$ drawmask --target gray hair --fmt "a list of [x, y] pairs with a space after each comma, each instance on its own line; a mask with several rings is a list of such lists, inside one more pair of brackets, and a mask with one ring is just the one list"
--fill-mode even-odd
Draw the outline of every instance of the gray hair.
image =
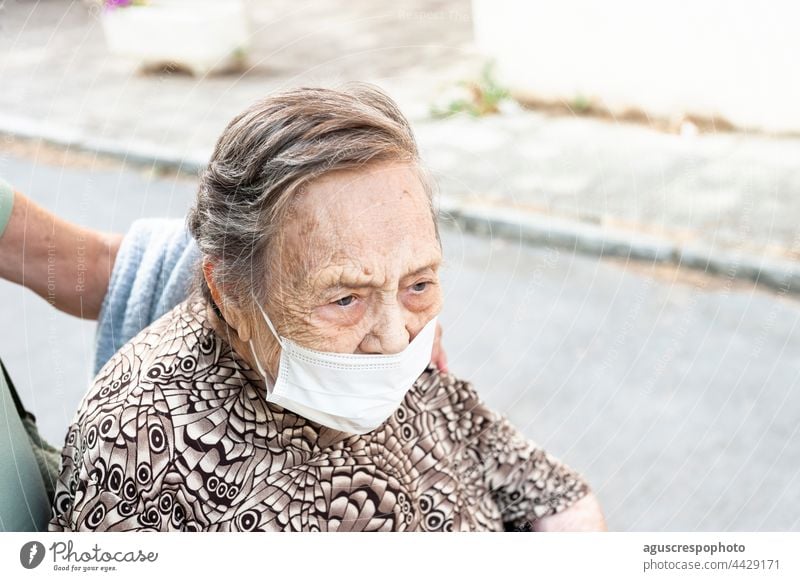
[[[376, 86], [364, 83], [350, 83], [338, 90], [322, 88], [300, 88], [273, 94], [255, 103], [231, 121], [221, 135], [208, 165], [202, 173], [196, 200], [187, 217], [187, 225], [203, 256], [212, 259], [214, 282], [224, 290], [224, 298], [244, 307], [266, 299], [267, 254], [293, 201], [306, 183], [331, 171], [358, 168], [370, 163], [386, 161], [408, 162], [416, 167], [430, 201], [437, 239], [439, 235], [433, 203], [433, 182], [420, 164], [417, 145], [409, 123], [393, 100]], [[195, 285], [205, 299], [219, 312], [199, 265]]]

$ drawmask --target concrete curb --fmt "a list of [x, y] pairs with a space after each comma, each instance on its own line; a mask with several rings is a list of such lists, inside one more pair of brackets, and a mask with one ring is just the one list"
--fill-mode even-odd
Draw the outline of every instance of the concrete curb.
[[80, 151], [112, 157], [138, 165], [170, 169], [193, 175], [204, 168], [211, 152], [195, 151], [182, 155], [174, 151], [149, 142], [132, 140], [125, 142], [111, 139], [88, 136], [77, 130], [39, 121], [0, 113], [0, 133], [19, 138], [34, 140], [42, 140], [46, 143]]
[[553, 216], [486, 204], [464, 203], [450, 197], [442, 198], [439, 203], [440, 221], [444, 224], [489, 237], [496, 236], [507, 240], [527, 242], [539, 246], [552, 246], [595, 256], [618, 257], [652, 263], [672, 264], [736, 280], [751, 281], [784, 294], [800, 294], [800, 263], [753, 254], [732, 252], [695, 244], [681, 245], [673, 240], [622, 230], [614, 230], [597, 225]]
[[[438, 201], [441, 222], [474, 233], [543, 246], [553, 246], [589, 255], [619, 257], [646, 262], [677, 265], [732, 279], [750, 281], [785, 294], [800, 294], [800, 263], [744, 253], [737, 253], [699, 245], [681, 245], [671, 240], [623, 230], [612, 230], [598, 225], [507, 207], [463, 201], [441, 194]], [[138, 165], [168, 169], [194, 175], [203, 169], [211, 152], [193, 151], [182, 155], [152, 143], [132, 141], [124, 143], [114, 140], [87, 136], [73, 129], [55, 126], [38, 121], [0, 114], [0, 133], [25, 139], [42, 140], [50, 144], [115, 158]]]

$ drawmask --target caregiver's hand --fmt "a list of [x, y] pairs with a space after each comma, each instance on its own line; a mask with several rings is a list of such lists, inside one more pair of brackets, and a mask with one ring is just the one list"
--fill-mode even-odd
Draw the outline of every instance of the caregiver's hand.
[[97, 319], [107, 290], [116, 255], [123, 237], [118, 234], [107, 234], [82, 227], [64, 220], [38, 205], [19, 192], [14, 192], [12, 211], [5, 229], [0, 235], [0, 277], [22, 285], [33, 291], [61, 311], [87, 319]]
[[447, 372], [447, 358], [441, 343], [442, 331], [441, 325], [437, 322], [431, 362], [442, 372]]
[[534, 530], [538, 532], [555, 531], [608, 531], [607, 525], [597, 497], [591, 491], [588, 494], [561, 512], [547, 517], [540, 518], [534, 522]]

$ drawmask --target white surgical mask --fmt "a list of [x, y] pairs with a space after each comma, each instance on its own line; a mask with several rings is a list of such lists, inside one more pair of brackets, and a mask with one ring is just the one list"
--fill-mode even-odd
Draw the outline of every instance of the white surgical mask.
[[[428, 322], [403, 351], [395, 354], [353, 354], [324, 352], [306, 348], [278, 334], [269, 318], [259, 304], [263, 318], [282, 347], [277, 379], [266, 395], [267, 400], [323, 425], [348, 433], [364, 434], [380, 426], [399, 406], [407, 393], [430, 362], [434, 342], [437, 316]], [[250, 347], [260, 372], [269, 386], [271, 382], [260, 363], [250, 340]]]

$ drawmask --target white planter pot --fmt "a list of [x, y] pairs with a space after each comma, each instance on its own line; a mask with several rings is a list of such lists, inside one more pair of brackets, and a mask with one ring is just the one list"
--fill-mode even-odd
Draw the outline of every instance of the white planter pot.
[[632, 107], [660, 116], [672, 117], [687, 113], [723, 117], [739, 127], [782, 132], [800, 132], [800, 76], [796, 61], [800, 48], [800, 34], [796, 31], [800, 7], [795, 0], [776, 0], [766, 3], [749, 0], [673, 0], [669, 2], [643, 2], [639, 0], [560, 0], [556, 2], [526, 2], [511, 0], [473, 0], [475, 38], [479, 47], [497, 62], [497, 77], [515, 91], [547, 99], [572, 101], [579, 96], [597, 100], [613, 111]]
[[142, 66], [161, 66], [167, 64], [174, 64], [188, 69], [198, 76], [212, 71], [230, 68], [242, 59], [249, 46], [249, 29], [244, 3], [236, 0], [227, 1], [201, 0], [152, 0], [150, 4], [105, 10], [102, 15], [102, 25], [109, 48], [112, 54], [136, 60]]

